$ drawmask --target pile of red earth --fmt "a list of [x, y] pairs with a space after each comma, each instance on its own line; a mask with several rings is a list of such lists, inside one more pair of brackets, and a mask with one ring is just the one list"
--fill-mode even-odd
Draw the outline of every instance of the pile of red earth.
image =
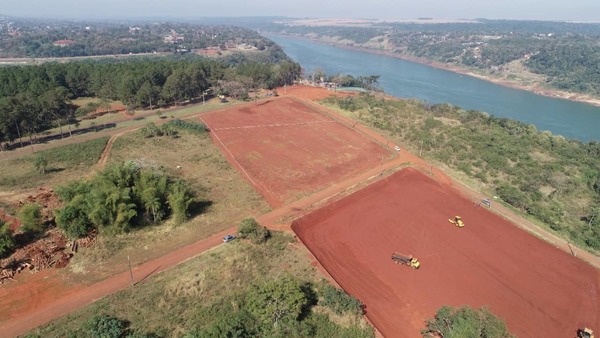
[[14, 231], [21, 225], [19, 221], [15, 218], [9, 215], [2, 209], [0, 209], [0, 221], [4, 222], [5, 223]]
[[[32, 203], [36, 203], [41, 206], [42, 220], [45, 224], [49, 224], [50, 228], [40, 237], [18, 247], [10, 257], [0, 260], [0, 284], [13, 279], [15, 275], [23, 271], [27, 270], [33, 273], [52, 267], [57, 268], [61, 268], [67, 266], [74, 253], [76, 253], [79, 247], [89, 247], [95, 244], [96, 237], [96, 233], [91, 233], [88, 237], [82, 238], [72, 241], [67, 245], [68, 240], [62, 231], [54, 227], [54, 215], [53, 211], [60, 206], [60, 200], [51, 189], [40, 187], [37, 194], [28, 196], [25, 201], [20, 201], [14, 205], [19, 208], [26, 204]], [[21, 223], [0, 211], [0, 217], [13, 221], [10, 226], [14, 230], [17, 237], [21, 237], [23, 241], [27, 242], [23, 234], [17, 229]]]
[[51, 228], [40, 238], [24, 246], [17, 249], [10, 257], [0, 260], [0, 284], [13, 279], [16, 274], [26, 270], [33, 273], [53, 267], [56, 268], [62, 268], [67, 266], [71, 258], [77, 251], [79, 247], [90, 247], [94, 245], [96, 240], [96, 233], [92, 233], [87, 237], [68, 242], [68, 240], [61, 230], [55, 228]]

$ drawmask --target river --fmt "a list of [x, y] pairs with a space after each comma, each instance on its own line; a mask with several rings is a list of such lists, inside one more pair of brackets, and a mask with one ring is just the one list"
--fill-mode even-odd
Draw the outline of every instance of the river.
[[555, 134], [586, 142], [600, 139], [600, 108], [589, 104], [542, 96], [530, 92], [497, 85], [480, 79], [417, 63], [379, 54], [350, 50], [306, 40], [272, 35], [266, 36], [281, 46], [288, 55], [302, 66], [306, 74], [310, 74], [316, 69], [321, 69], [326, 73], [331, 75], [339, 73], [360, 76], [380, 75], [379, 83], [386, 93], [399, 98], [416, 98], [431, 103], [449, 103], [465, 109], [483, 111], [498, 117], [504, 117], [535, 125], [538, 130], [548, 130]]

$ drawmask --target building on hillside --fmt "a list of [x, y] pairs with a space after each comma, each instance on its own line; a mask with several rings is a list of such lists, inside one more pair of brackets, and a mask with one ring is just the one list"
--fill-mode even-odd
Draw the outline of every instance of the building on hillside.
[[184, 36], [180, 35], [179, 35], [173, 30], [172, 29], [171, 33], [163, 38], [164, 43], [177, 44], [183, 43], [184, 41]]
[[54, 41], [53, 45], [59, 47], [64, 47], [69, 46], [75, 43], [75, 41], [71, 40], [56, 40], [58, 41]]

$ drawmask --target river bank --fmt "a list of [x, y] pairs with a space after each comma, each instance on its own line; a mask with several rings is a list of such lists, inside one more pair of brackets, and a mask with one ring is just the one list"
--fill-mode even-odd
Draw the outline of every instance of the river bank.
[[514, 80], [508, 80], [508, 79], [480, 73], [473, 69], [452, 64], [448, 64], [428, 59], [402, 54], [398, 54], [388, 50], [376, 50], [361, 46], [351, 46], [332, 39], [327, 39], [311, 37], [299, 35], [293, 35], [270, 32], [263, 32], [263, 34], [284, 37], [288, 37], [296, 39], [301, 39], [321, 44], [333, 46], [344, 49], [381, 55], [395, 58], [417, 63], [467, 76], [473, 77], [502, 86], [534, 93], [538, 95], [555, 98], [584, 103], [600, 107], [600, 98], [584, 94], [543, 87], [541, 83], [527, 84]]

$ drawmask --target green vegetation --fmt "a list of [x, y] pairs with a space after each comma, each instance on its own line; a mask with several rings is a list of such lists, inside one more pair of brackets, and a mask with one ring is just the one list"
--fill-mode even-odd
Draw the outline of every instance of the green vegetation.
[[318, 303], [330, 308], [337, 314], [340, 315], [348, 313], [359, 315], [363, 315], [363, 308], [362, 303], [355, 298], [347, 294], [344, 290], [334, 287], [327, 283], [323, 283], [320, 292], [322, 296], [322, 300]]
[[35, 235], [43, 233], [45, 229], [43, 225], [41, 211], [41, 206], [36, 203], [29, 203], [20, 208], [18, 215], [18, 218], [22, 224], [21, 228], [23, 232], [33, 234]]
[[37, 156], [49, 159], [48, 164], [49, 168], [56, 168], [62, 166], [68, 168], [76, 166], [83, 166], [88, 167], [97, 163], [103, 150], [110, 137], [101, 137], [96, 139], [91, 140], [54, 148], [37, 152]]
[[261, 323], [260, 326], [266, 329], [264, 333], [270, 332], [273, 328], [276, 330], [283, 326], [288, 326], [297, 321], [303, 309], [309, 305], [309, 294], [304, 290], [300, 281], [292, 276], [286, 274], [281, 277], [252, 285], [246, 295], [246, 306], [249, 313]]
[[173, 128], [171, 124], [167, 123], [160, 126], [160, 127], [151, 122], [146, 125], [145, 127], [140, 129], [140, 133], [141, 133], [143, 137], [148, 138], [155, 137], [159, 137], [165, 135], [174, 137], [177, 135], [177, 131]]
[[427, 329], [422, 330], [423, 337], [431, 337], [433, 333], [440, 337], [451, 338], [509, 338], [513, 337], [508, 331], [503, 321], [495, 316], [485, 308], [475, 310], [469, 307], [453, 308], [448, 306], [444, 306], [436, 312], [435, 317], [427, 320]]
[[8, 224], [1, 220], [0, 221], [0, 258], [4, 258], [6, 256], [10, 255], [14, 249], [16, 245], [13, 235], [13, 233]]
[[271, 234], [269, 230], [259, 224], [255, 219], [251, 218], [247, 218], [242, 221], [239, 226], [238, 234], [240, 238], [250, 239], [252, 243], [257, 244], [263, 243], [267, 241]]
[[373, 337], [373, 331], [358, 315], [351, 313], [336, 315], [319, 301], [323, 296], [317, 274], [306, 258], [305, 253], [288, 245], [294, 238], [284, 233], [274, 232], [272, 239], [261, 245], [255, 245], [245, 241], [236, 241], [224, 246], [220, 246], [165, 273], [150, 277], [143, 284], [109, 296], [33, 332], [31, 336], [85, 336], [90, 326], [81, 323], [107, 323], [95, 327], [119, 329], [121, 333], [144, 332], [162, 337], [320, 337], [347, 337], [352, 338]]
[[75, 181], [61, 187], [56, 190], [60, 198], [66, 203], [65, 207], [56, 211], [56, 223], [71, 237], [81, 237], [87, 235], [91, 229], [97, 229], [105, 233], [120, 233], [129, 231], [133, 227], [159, 223], [170, 215], [176, 223], [181, 223], [189, 216], [190, 208], [195, 201], [185, 182], [181, 180], [171, 180], [161, 171], [150, 168], [144, 168], [133, 162], [129, 162], [118, 165], [111, 165], [90, 181]]
[[167, 125], [168, 125], [181, 130], [185, 130], [195, 134], [204, 134], [209, 131], [208, 130], [208, 129], [204, 123], [185, 121], [177, 119], [167, 123]]
[[43, 174], [45, 174], [48, 166], [48, 162], [46, 158], [42, 156], [37, 156], [34, 161], [34, 166], [37, 171]]
[[446, 104], [430, 105], [414, 100], [386, 100], [365, 94], [359, 96], [341, 99], [331, 98], [326, 102], [348, 109], [354, 116], [370, 125], [387, 131], [391, 135], [422, 156], [442, 163], [476, 181], [487, 192], [495, 195], [515, 208], [539, 220], [552, 229], [580, 245], [595, 250], [600, 250], [600, 144], [596, 142], [584, 143], [553, 135], [548, 131], [538, 132], [534, 126], [473, 111], [468, 111]]

